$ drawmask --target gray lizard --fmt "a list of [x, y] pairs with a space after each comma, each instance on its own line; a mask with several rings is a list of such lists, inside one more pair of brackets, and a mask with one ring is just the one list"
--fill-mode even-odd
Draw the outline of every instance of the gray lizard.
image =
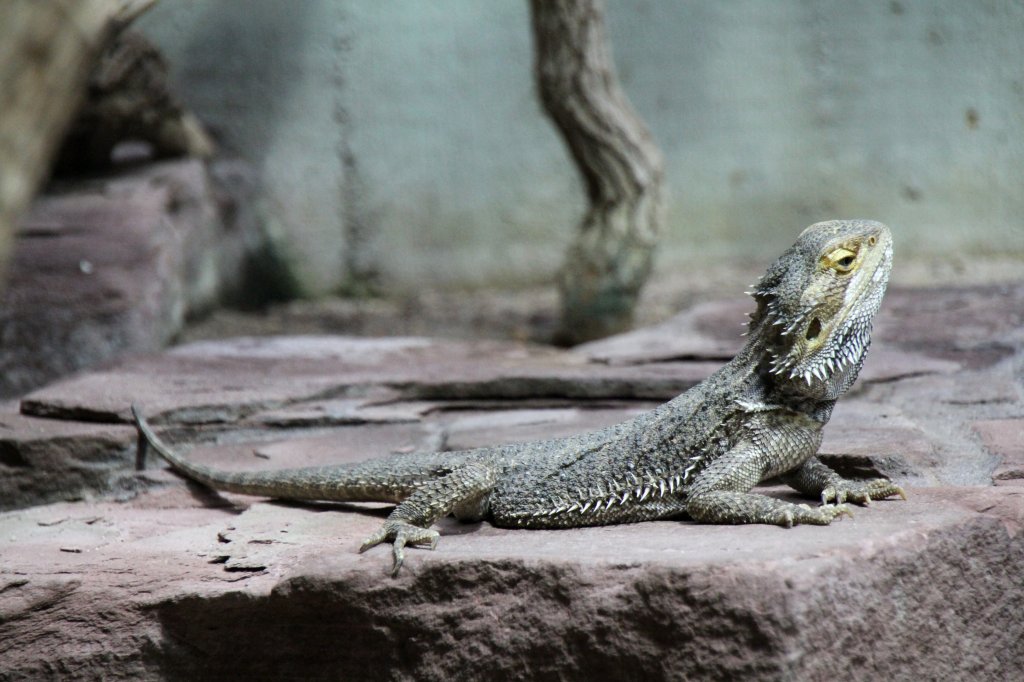
[[[397, 503], [381, 528], [361, 545], [360, 552], [387, 541], [393, 548], [393, 575], [398, 575], [407, 545], [436, 546], [439, 535], [430, 525], [449, 514], [466, 521], [487, 520], [497, 526], [511, 528], [566, 528], [642, 521], [683, 515], [707, 523], [827, 524], [849, 511], [845, 502], [863, 503], [905, 493], [890, 480], [849, 481], [834, 473], [815, 456], [836, 400], [854, 383], [868, 350], [872, 320], [883, 297], [892, 263], [892, 239], [888, 227], [875, 221], [827, 221], [809, 226], [768, 270], [751, 293], [758, 306], [750, 318], [747, 343], [735, 358], [698, 385], [665, 404], [625, 422], [578, 436], [462, 451], [392, 455], [355, 464], [241, 473], [223, 472], [186, 460], [159, 440], [136, 407], [132, 406], [142, 445], [149, 444], [181, 474], [218, 490], [292, 500], [377, 501]], [[812, 507], [749, 492], [758, 482], [777, 476], [801, 493], [820, 498], [822, 506]]]

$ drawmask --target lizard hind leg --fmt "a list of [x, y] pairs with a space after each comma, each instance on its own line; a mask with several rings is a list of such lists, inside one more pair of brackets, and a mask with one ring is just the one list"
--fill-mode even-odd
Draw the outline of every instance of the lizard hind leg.
[[392, 576], [397, 576], [404, 561], [404, 547], [415, 545], [428, 545], [430, 549], [435, 549], [440, 533], [428, 527], [437, 520], [456, 511], [462, 519], [465, 510], [472, 509], [481, 510], [475, 516], [480, 517], [486, 508], [486, 501], [496, 482], [497, 474], [493, 466], [480, 462], [471, 462], [453, 469], [450, 473], [422, 484], [393, 510], [379, 530], [364, 541], [359, 551], [363, 552], [379, 544], [386, 542], [392, 542], [393, 558]]

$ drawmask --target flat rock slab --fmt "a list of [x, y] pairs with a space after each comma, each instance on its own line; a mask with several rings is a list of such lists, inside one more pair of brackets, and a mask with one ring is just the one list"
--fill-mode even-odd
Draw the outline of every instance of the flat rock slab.
[[979, 420], [973, 424], [973, 428], [979, 435], [988, 449], [1000, 458], [999, 463], [993, 474], [993, 480], [996, 485], [1013, 485], [1024, 486], [1024, 418], [1007, 418], [1009, 419]]
[[136, 436], [133, 428], [126, 425], [95, 424], [34, 418], [21, 415], [10, 406], [0, 410], [0, 510], [59, 500], [80, 499], [94, 493], [113, 495], [131, 495], [143, 488], [131, 471]]
[[94, 421], [127, 422], [131, 402], [141, 404], [159, 421], [219, 422], [235, 420], [249, 413], [292, 405], [299, 402], [364, 393], [375, 388], [395, 389], [403, 398], [417, 400], [621, 400], [625, 399], [666, 400], [691, 387], [720, 366], [721, 362], [683, 362], [636, 368], [593, 364], [572, 353], [508, 342], [461, 342], [408, 337], [373, 339], [337, 336], [309, 336], [301, 337], [249, 338], [189, 344], [157, 356], [143, 356], [129, 359], [114, 368], [63, 381], [31, 393], [20, 401], [22, 413], [44, 417]]
[[491, 678], [558, 677], [689, 679], [834, 679], [835, 670], [855, 670], [872, 678], [1009, 679], [1024, 674], [1024, 593], [1019, 576], [1024, 560], [1024, 490], [1013, 488], [913, 489], [909, 501], [879, 503], [829, 527], [704, 526], [677, 520], [564, 531], [515, 531], [445, 522], [437, 551], [409, 550], [405, 570], [396, 580], [388, 577], [390, 554], [383, 547], [358, 555], [358, 542], [378, 527], [387, 509], [340, 505], [283, 505], [228, 494], [217, 507], [178, 484], [126, 503], [56, 504], [0, 515], [0, 680], [111, 676], [134, 678], [454, 679], [471, 669]]
[[980, 351], [978, 358], [983, 358], [985, 350], [995, 350], [996, 345], [1010, 346], [1021, 341], [1020, 332], [1024, 325], [1024, 281], [999, 285], [918, 289], [896, 289], [888, 293], [876, 320], [876, 335], [899, 346], [923, 349], [938, 356], [952, 357], [958, 359], [973, 350]]
[[754, 304], [748, 296], [699, 304], [659, 324], [627, 332], [611, 337], [582, 344], [574, 349], [594, 361], [612, 364], [639, 364], [685, 358], [692, 358], [728, 361], [739, 351], [743, 344], [741, 333], [746, 329], [747, 314], [753, 310]]

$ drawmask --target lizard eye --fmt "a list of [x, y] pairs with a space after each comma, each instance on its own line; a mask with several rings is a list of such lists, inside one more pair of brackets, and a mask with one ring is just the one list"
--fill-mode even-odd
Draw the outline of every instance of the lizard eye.
[[848, 249], [840, 247], [827, 254], [824, 259], [827, 266], [841, 274], [845, 274], [851, 271], [856, 261], [856, 253]]

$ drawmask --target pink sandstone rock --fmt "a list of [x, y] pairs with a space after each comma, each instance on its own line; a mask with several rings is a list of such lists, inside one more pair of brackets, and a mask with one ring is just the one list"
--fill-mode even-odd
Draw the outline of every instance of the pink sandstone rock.
[[1024, 418], [1010, 418], [1006, 419], [980, 420], [971, 425], [980, 436], [986, 448], [1001, 459], [992, 475], [993, 481], [996, 485], [1013, 485], [1024, 486]]
[[718, 679], [834, 679], [837, 669], [872, 679], [1011, 679], [1024, 674], [1024, 595], [1020, 571], [1024, 561], [1024, 494], [1017, 488], [912, 489], [908, 502], [880, 502], [828, 527], [703, 526], [680, 520], [564, 531], [515, 531], [445, 522], [437, 551], [411, 550], [402, 576], [389, 578], [387, 549], [357, 554], [358, 542], [379, 525], [386, 510], [362, 505], [293, 505], [225, 494], [218, 505], [177, 481], [132, 501], [53, 504], [0, 515], [0, 679], [88, 677], [147, 679], [454, 679], [471, 670], [483, 677]]
[[247, 338], [189, 344], [159, 356], [132, 357], [115, 367], [59, 382], [27, 395], [21, 402], [23, 413], [38, 416], [109, 421], [127, 421], [130, 402], [142, 403], [149, 413], [181, 421], [209, 422], [229, 420], [256, 410], [274, 409], [297, 402], [362, 392], [374, 387], [396, 389], [405, 398], [429, 400], [533, 400], [549, 398], [569, 400], [667, 400], [706, 377], [721, 363], [666, 363], [638, 368], [595, 365], [572, 353], [509, 342], [463, 342], [404, 337], [373, 339], [337, 336]]

